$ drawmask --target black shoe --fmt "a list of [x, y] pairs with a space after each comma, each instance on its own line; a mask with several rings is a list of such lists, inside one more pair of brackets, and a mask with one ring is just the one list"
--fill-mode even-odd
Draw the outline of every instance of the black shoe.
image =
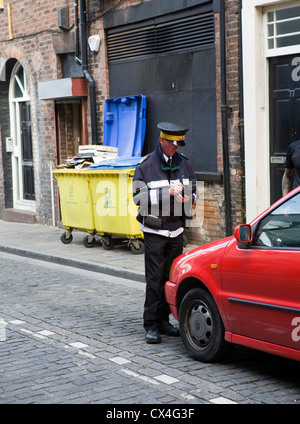
[[180, 330], [176, 328], [168, 321], [162, 321], [159, 327], [160, 332], [163, 334], [175, 337], [177, 337], [180, 335], [179, 331]]
[[146, 331], [146, 337], [145, 335], [146, 343], [152, 344], [156, 344], [161, 343], [161, 339], [160, 334], [157, 330], [153, 330], [149, 329], [151, 330]]

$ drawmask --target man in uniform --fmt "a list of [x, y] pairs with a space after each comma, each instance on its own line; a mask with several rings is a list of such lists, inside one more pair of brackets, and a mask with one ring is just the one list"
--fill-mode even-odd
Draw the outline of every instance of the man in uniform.
[[300, 185], [300, 140], [297, 140], [289, 145], [286, 156], [285, 171], [282, 180], [282, 194], [284, 195], [293, 189]]
[[185, 146], [185, 134], [189, 130], [174, 123], [162, 122], [157, 125], [160, 131], [159, 141], [154, 151], [143, 158], [137, 166], [133, 180], [133, 198], [139, 209], [138, 220], [141, 224], [141, 229], [144, 234], [146, 290], [143, 319], [147, 343], [161, 343], [161, 333], [173, 336], [179, 336], [179, 330], [169, 322], [170, 309], [165, 299], [164, 286], [168, 278], [171, 265], [174, 259], [182, 253], [183, 245], [183, 232], [186, 219], [191, 218], [190, 209], [196, 198], [196, 177], [189, 159], [178, 153], [178, 146]]

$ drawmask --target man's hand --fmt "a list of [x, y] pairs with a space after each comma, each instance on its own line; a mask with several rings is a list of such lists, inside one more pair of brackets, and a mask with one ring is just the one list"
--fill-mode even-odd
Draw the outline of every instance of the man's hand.
[[186, 202], [191, 198], [187, 195], [182, 196], [180, 193], [176, 195], [175, 198], [177, 202], [182, 203]]
[[287, 194], [292, 189], [293, 171], [293, 169], [285, 168], [285, 171], [282, 180], [282, 194], [283, 196]]
[[170, 196], [175, 196], [181, 193], [184, 187], [182, 183], [178, 182], [179, 183], [172, 184], [170, 188], [169, 189]]

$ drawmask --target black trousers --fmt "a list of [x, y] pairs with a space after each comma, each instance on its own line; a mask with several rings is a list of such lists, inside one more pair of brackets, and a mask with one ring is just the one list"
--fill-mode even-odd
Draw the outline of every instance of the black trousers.
[[145, 296], [144, 313], [143, 317], [144, 321], [144, 327], [146, 331], [151, 329], [155, 330], [162, 320], [169, 320], [170, 309], [165, 299], [164, 289], [165, 283], [168, 280], [170, 268], [174, 259], [182, 253], [183, 247], [183, 233], [174, 238], [170, 238], [155, 234], [144, 232], [145, 260], [146, 291]]

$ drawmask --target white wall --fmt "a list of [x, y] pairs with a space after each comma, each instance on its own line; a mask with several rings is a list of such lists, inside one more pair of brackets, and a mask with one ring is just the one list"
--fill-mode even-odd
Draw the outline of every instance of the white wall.
[[[264, 13], [271, 8], [288, 7], [297, 4], [299, 5], [299, 1], [275, 0], [271, 1], [265, 0], [244, 0], [242, 10], [242, 24], [243, 60], [244, 102], [245, 143], [246, 209], [247, 222], [249, 222], [270, 205], [269, 134], [269, 107], [268, 86], [269, 82], [268, 73], [268, 61], [266, 49]], [[286, 54], [291, 53], [287, 51], [279, 54]]]

